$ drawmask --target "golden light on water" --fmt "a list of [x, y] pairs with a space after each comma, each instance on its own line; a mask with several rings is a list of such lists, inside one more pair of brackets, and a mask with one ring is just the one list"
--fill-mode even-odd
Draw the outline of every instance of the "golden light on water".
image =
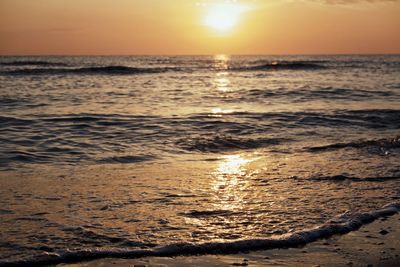
[[229, 78], [229, 73], [227, 70], [229, 69], [229, 65], [230, 57], [224, 54], [221, 54], [214, 56], [214, 68], [218, 71], [215, 76], [213, 83], [215, 87], [218, 91], [225, 92], [229, 91], [231, 82]]
[[218, 77], [214, 79], [214, 84], [218, 91], [220, 91], [224, 92], [229, 91], [230, 80], [226, 77], [223, 77], [221, 78]]
[[224, 70], [228, 70], [229, 66], [230, 57], [228, 55], [222, 54], [218, 54], [214, 56], [214, 67], [215, 69], [223, 71]]
[[244, 200], [247, 198], [248, 191], [247, 189], [251, 183], [250, 177], [253, 175], [255, 170], [249, 168], [249, 164], [250, 164], [258, 159], [257, 157], [241, 155], [240, 153], [235, 155], [230, 155], [222, 156], [222, 161], [217, 165], [213, 174], [214, 179], [211, 185], [212, 189], [215, 193], [215, 209], [222, 210], [240, 210]]
[[214, 56], [214, 59], [217, 61], [226, 61], [230, 60], [230, 57], [228, 55], [222, 54], [218, 54]]
[[245, 175], [246, 171], [246, 164], [250, 161], [239, 155], [229, 155], [223, 157], [224, 159], [219, 165], [216, 169], [214, 174], [215, 178], [214, 182], [212, 185], [215, 195], [216, 200], [214, 202], [216, 206], [215, 208], [221, 210], [235, 210], [240, 209], [243, 196], [243, 191], [245, 187], [246, 180], [240, 179], [240, 177]]
[[216, 115], [220, 115], [221, 117], [221, 114], [228, 114], [234, 112], [234, 110], [230, 109], [214, 108], [211, 111], [212, 113]]
[[[211, 204], [214, 207], [207, 207], [208, 210], [227, 211], [233, 211], [240, 210], [242, 207], [244, 198], [246, 198], [247, 191], [246, 190], [250, 185], [250, 181], [246, 179], [247, 175], [251, 175], [253, 172], [247, 168], [249, 164], [259, 158], [238, 154], [231, 155], [225, 155], [220, 157], [218, 163], [210, 174], [211, 174], [211, 179], [209, 183], [209, 190], [213, 193]], [[185, 217], [186, 223], [196, 225], [200, 228], [206, 228], [211, 232], [218, 234], [217, 232], [224, 232], [218, 226], [209, 223], [209, 220], [220, 220], [220, 218], [215, 218], [211, 217], [207, 220], [203, 220], [198, 218]], [[230, 220], [233, 218], [227, 218], [226, 224]]]
[[250, 162], [252, 161], [248, 159], [247, 159], [240, 155], [227, 155], [229, 156], [224, 156], [224, 161], [217, 167], [216, 172], [220, 175], [226, 176], [227, 175], [236, 176], [243, 175], [245, 172], [245, 165]]

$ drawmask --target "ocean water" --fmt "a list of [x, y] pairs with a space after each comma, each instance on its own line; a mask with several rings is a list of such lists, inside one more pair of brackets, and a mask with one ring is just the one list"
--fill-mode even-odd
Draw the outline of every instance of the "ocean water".
[[335, 233], [345, 233], [377, 218], [397, 212], [400, 208], [400, 56], [217, 56], [31, 57], [0, 57], [0, 265], [58, 263], [105, 257], [133, 257], [231, 252], [261, 248], [287, 247], [307, 243]]

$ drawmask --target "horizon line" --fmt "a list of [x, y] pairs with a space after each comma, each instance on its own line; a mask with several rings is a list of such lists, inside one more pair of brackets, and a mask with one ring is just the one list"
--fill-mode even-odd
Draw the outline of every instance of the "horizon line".
[[300, 54], [292, 53], [285, 54], [281, 53], [261, 54], [237, 54], [221, 53], [199, 54], [145, 54], [147, 53], [141, 54], [0, 54], [0, 57], [48, 57], [54, 56], [64, 57], [62, 56], [69, 57], [75, 56], [80, 57], [98, 57], [121, 56], [213, 56], [217, 55], [238, 56], [350, 56], [348, 55], [357, 56], [400, 56], [400, 52], [396, 53], [298, 53]]

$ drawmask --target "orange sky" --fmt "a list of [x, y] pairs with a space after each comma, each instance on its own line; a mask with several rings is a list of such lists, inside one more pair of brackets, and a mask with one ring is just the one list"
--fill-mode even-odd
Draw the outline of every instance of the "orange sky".
[[[0, 0], [0, 55], [35, 55], [56, 54], [67, 55], [78, 54], [83, 55], [142, 54], [287, 54], [400, 53], [400, 1], [392, 0], [302, 0], [295, 1], [283, 0], [124, 0]], [[235, 24], [229, 30], [219, 31], [204, 22], [209, 13], [218, 13], [214, 6], [226, 2], [233, 6], [246, 6], [235, 18]], [[221, 20], [229, 20], [232, 12], [221, 14]]]

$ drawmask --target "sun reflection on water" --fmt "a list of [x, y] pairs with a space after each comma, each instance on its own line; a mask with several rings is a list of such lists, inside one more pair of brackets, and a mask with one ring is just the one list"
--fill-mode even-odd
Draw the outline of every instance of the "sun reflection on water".
[[224, 92], [225, 92], [229, 91], [230, 81], [227, 77], [219, 78], [218, 77], [214, 79], [214, 84], [217, 89], [218, 90]]
[[220, 164], [216, 170], [220, 175], [243, 175], [245, 172], [245, 164], [249, 163], [251, 160], [243, 158], [241, 155], [229, 155], [224, 157], [224, 161]]
[[224, 54], [218, 54], [214, 56], [214, 60], [217, 61], [224, 61], [226, 62], [230, 60], [230, 57], [228, 55]]
[[242, 155], [229, 155], [223, 156], [223, 160], [216, 168], [213, 174], [214, 179], [211, 185], [213, 192], [214, 190], [215, 199], [214, 203], [216, 207], [214, 208], [221, 210], [240, 210], [244, 200], [247, 196], [248, 191], [247, 189], [251, 181], [249, 180], [253, 172], [249, 170], [249, 164], [258, 158], [249, 158]]
[[234, 112], [234, 110], [230, 109], [214, 108], [211, 109], [211, 114], [207, 115], [210, 117], [214, 117], [219, 118], [223, 116], [224, 115], [229, 114]]
[[222, 55], [218, 55], [214, 56], [214, 70], [218, 70], [213, 81], [213, 84], [216, 89], [221, 92], [225, 92], [230, 91], [230, 88], [231, 82], [229, 78], [229, 74], [228, 70], [229, 70], [230, 57], [226, 55], [220, 54]]

